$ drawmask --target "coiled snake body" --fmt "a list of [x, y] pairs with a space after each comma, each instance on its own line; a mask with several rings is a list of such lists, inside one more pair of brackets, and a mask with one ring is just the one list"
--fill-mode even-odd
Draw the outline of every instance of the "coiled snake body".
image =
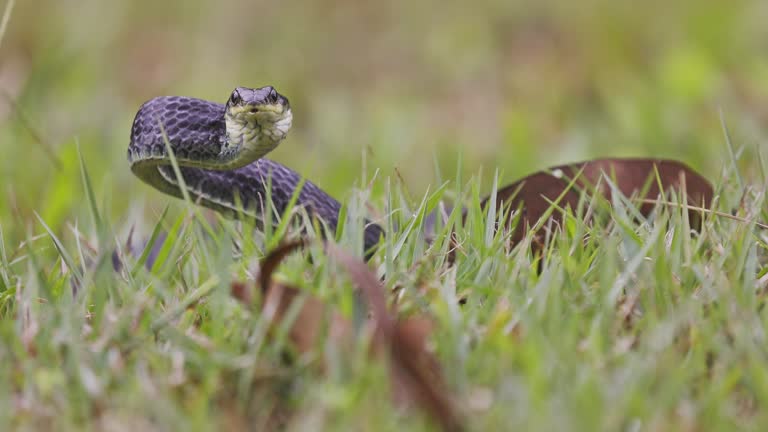
[[[128, 154], [132, 171], [145, 182], [163, 192], [176, 197], [183, 196], [166, 149], [165, 136], [177, 161], [188, 193], [197, 202], [227, 215], [252, 217], [263, 224], [272, 222], [262, 214], [268, 193], [277, 212], [283, 216], [295, 191], [303, 180], [299, 174], [281, 164], [263, 157], [280, 143], [291, 128], [292, 116], [289, 101], [270, 86], [254, 89], [239, 87], [234, 90], [225, 105], [194, 98], [170, 96], [154, 98], [141, 106], [134, 120]], [[534, 173], [481, 200], [482, 209], [489, 202], [498, 210], [508, 205], [510, 209], [520, 209], [520, 219], [514, 226], [510, 240], [512, 246], [520, 241], [556, 201], [561, 208], [580, 209], [580, 190], [593, 191], [610, 198], [613, 192], [602, 180], [603, 174], [610, 174], [616, 190], [628, 197], [641, 192], [640, 198], [656, 199], [664, 189], [675, 188], [693, 205], [707, 207], [713, 198], [713, 188], [706, 179], [679, 161], [658, 159], [617, 159], [611, 158], [553, 167], [547, 172]], [[336, 232], [341, 204], [308, 179], [299, 192], [297, 203], [312, 216], [321, 219], [331, 232]], [[384, 232], [379, 225], [367, 222], [364, 235], [366, 257], [370, 257]], [[638, 210], [647, 216], [655, 206], [645, 201]], [[563, 212], [554, 211], [549, 218], [556, 223], [562, 219]], [[436, 215], [427, 216], [425, 230], [435, 222]], [[688, 209], [693, 222], [699, 218], [694, 209]], [[536, 240], [531, 247], [544, 245]], [[535, 232], [540, 232], [544, 225], [539, 225]]]
[[[300, 186], [302, 178], [298, 173], [279, 163], [262, 157], [272, 150], [284, 139], [292, 125], [292, 114], [289, 101], [271, 86], [254, 89], [239, 87], [234, 90], [225, 105], [195, 98], [172, 96], [155, 97], [141, 106], [134, 119], [128, 151], [128, 159], [133, 173], [148, 184], [165, 193], [179, 198], [183, 195], [166, 150], [165, 137], [174, 154], [190, 197], [201, 204], [227, 215], [237, 216], [244, 214], [264, 222], [263, 212], [269, 184], [272, 203], [280, 216], [284, 213], [296, 188]], [[340, 203], [312, 182], [305, 180], [295, 204], [303, 207], [311, 216], [319, 217], [332, 232], [337, 228]], [[377, 225], [368, 223], [365, 229], [364, 246], [368, 251], [377, 244], [384, 231]]]

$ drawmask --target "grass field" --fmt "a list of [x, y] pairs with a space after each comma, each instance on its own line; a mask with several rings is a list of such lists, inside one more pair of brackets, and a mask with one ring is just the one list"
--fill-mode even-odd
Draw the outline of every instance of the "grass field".
[[[351, 216], [362, 214], [366, 203], [389, 230], [384, 245], [370, 263], [404, 316], [427, 316], [435, 323], [428, 343], [469, 430], [679, 431], [768, 429], [768, 319], [764, 305], [768, 288], [768, 234], [754, 224], [768, 219], [765, 197], [768, 106], [768, 4], [756, 1], [631, 3], [602, 1], [521, 3], [492, 0], [479, 4], [435, 1], [370, 3], [347, 1], [262, 2], [31, 0], [5, 3], [0, 33], [0, 430], [269, 430], [280, 424], [291, 430], [432, 430], [436, 427], [420, 409], [395, 403], [387, 361], [372, 360], [353, 282], [338, 261], [315, 246], [292, 255], [279, 267], [277, 280], [296, 285], [348, 320], [354, 331], [348, 346], [326, 338], [287, 362], [290, 341], [283, 332], [271, 337], [257, 298], [244, 304], [233, 285], [253, 289], [260, 259], [294, 232], [239, 225], [147, 187], [130, 173], [125, 155], [132, 118], [142, 101], [165, 93], [224, 101], [234, 87], [273, 85], [290, 99], [295, 118], [290, 136], [271, 157], [297, 170], [347, 204]], [[708, 216], [700, 233], [691, 236], [683, 213], [668, 208], [643, 224], [633, 223], [630, 210], [619, 203], [600, 225], [587, 226], [574, 220], [555, 239], [540, 272], [525, 246], [506, 251], [503, 236], [489, 229], [491, 220], [471, 204], [500, 186], [547, 166], [609, 155], [682, 159], [712, 180], [718, 193], [715, 209], [738, 217]], [[420, 231], [421, 218], [441, 200], [470, 206], [467, 223], [456, 232], [462, 244], [454, 265], [447, 264], [448, 237], [444, 232], [429, 246]], [[148, 267], [140, 246], [157, 231], [168, 235], [156, 260]], [[359, 228], [349, 224], [338, 245], [355, 254]], [[114, 250], [124, 258], [122, 270], [114, 271]]]

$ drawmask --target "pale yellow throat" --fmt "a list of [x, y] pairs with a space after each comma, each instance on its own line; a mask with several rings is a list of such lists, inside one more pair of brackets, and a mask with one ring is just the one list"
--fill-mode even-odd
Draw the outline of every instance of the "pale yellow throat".
[[225, 115], [227, 139], [222, 151], [233, 150], [239, 146], [237, 161], [255, 160], [260, 158], [275, 149], [286, 136], [292, 125], [292, 112], [289, 108], [278, 105], [260, 105], [255, 113], [252, 106], [241, 106], [229, 107]]

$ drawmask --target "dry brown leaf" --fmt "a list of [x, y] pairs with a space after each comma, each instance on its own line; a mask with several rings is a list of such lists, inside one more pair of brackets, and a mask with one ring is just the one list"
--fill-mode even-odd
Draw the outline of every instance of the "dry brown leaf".
[[[418, 316], [399, 321], [388, 309], [385, 288], [370, 268], [363, 261], [326, 242], [326, 249], [348, 272], [354, 284], [362, 293], [372, 314], [374, 333], [371, 349], [372, 356], [388, 358], [392, 370], [393, 390], [396, 401], [400, 403], [411, 402], [421, 407], [443, 430], [452, 431], [463, 430], [463, 425], [449, 390], [442, 377], [439, 361], [427, 348], [427, 340], [433, 325], [431, 320]], [[299, 353], [309, 352], [315, 348], [327, 324], [329, 341], [337, 346], [351, 346], [354, 336], [351, 323], [315, 297], [303, 293], [298, 288], [273, 281], [274, 271], [288, 254], [306, 245], [304, 239], [283, 243], [263, 259], [259, 279], [262, 296], [261, 311], [269, 321], [271, 331], [281, 325], [296, 301], [302, 302], [288, 332], [288, 338]], [[250, 306], [250, 293], [242, 282], [236, 282], [232, 284], [232, 296]]]
[[300, 309], [289, 330], [288, 337], [299, 353], [306, 353], [315, 348], [323, 334], [327, 322], [329, 326], [328, 331], [328, 339], [337, 346], [347, 345], [351, 342], [352, 332], [350, 323], [337, 313], [331, 310], [326, 304], [295, 287], [273, 282], [266, 291], [262, 305], [262, 312], [269, 318], [273, 328], [283, 322], [294, 302], [302, 302]]
[[[512, 234], [511, 240], [515, 245], [522, 240], [528, 228], [533, 227], [541, 217], [545, 215], [554, 201], [560, 209], [570, 208], [574, 213], [578, 207], [582, 192], [589, 194], [597, 192], [610, 201], [612, 192], [604, 176], [611, 180], [622, 194], [629, 198], [646, 191], [639, 199], [655, 199], [660, 197], [660, 182], [663, 190], [676, 189], [678, 193], [685, 192], [689, 204], [706, 208], [711, 202], [713, 194], [712, 186], [706, 179], [679, 161], [652, 159], [598, 159], [584, 162], [557, 166], [530, 175], [499, 190], [496, 197], [496, 208], [500, 209], [506, 206], [514, 210], [520, 208], [521, 217]], [[646, 216], [655, 208], [652, 202], [642, 202], [639, 208], [641, 214]], [[559, 224], [562, 220], [563, 212], [556, 210], [551, 213], [550, 219]], [[691, 209], [691, 221], [698, 220], [698, 214]], [[487, 206], [490, 196], [481, 203], [483, 207]]]
[[252, 293], [249, 286], [245, 283], [241, 281], [233, 281], [230, 287], [230, 291], [232, 296], [239, 301], [248, 306], [252, 303]]
[[263, 291], [270, 287], [273, 274], [277, 268], [287, 255], [305, 246], [306, 243], [304, 239], [299, 238], [294, 240], [288, 241], [281, 244], [263, 258], [260, 264], [259, 286]]
[[427, 339], [432, 330], [432, 322], [422, 316], [399, 321], [388, 311], [384, 287], [370, 268], [362, 261], [349, 254], [331, 243], [326, 243], [326, 250], [345, 267], [354, 283], [362, 292], [373, 315], [376, 326], [374, 345], [375, 350], [389, 353], [395, 395], [419, 404], [444, 431], [456, 431], [464, 429], [463, 421], [451, 394], [442, 376], [439, 361], [427, 348]]
[[436, 357], [426, 349], [428, 337], [432, 330], [432, 322], [422, 318], [414, 318], [396, 322], [390, 343], [392, 360], [393, 378], [395, 382], [395, 390], [402, 399], [418, 403], [447, 431], [457, 431], [465, 429], [452, 396], [441, 374], [442, 367]]
[[[686, 165], [678, 161], [660, 159], [614, 158], [610, 159], [598, 159], [552, 167], [532, 174], [499, 189], [496, 194], [495, 205], [497, 212], [507, 211], [506, 229], [517, 217], [517, 209], [520, 216], [510, 236], [510, 247], [514, 247], [524, 239], [527, 233], [538, 224], [531, 246], [535, 253], [545, 246], [543, 230], [549, 227], [559, 227], [566, 209], [576, 212], [583, 192], [590, 196], [597, 192], [610, 202], [612, 191], [604, 176], [612, 182], [625, 197], [633, 198], [643, 216], [649, 215], [656, 205], [655, 200], [660, 197], [660, 190], [668, 191], [673, 188], [678, 194], [685, 194], [687, 204], [693, 207], [688, 209], [692, 228], [698, 228], [701, 222], [699, 207], [706, 209], [712, 203], [713, 189], [709, 181]], [[455, 252], [460, 246], [454, 234], [451, 239], [452, 247], [448, 257], [449, 264], [455, 261]], [[481, 200], [481, 208], [485, 209], [490, 204], [492, 195]], [[540, 221], [554, 203], [556, 207], [544, 221]]]

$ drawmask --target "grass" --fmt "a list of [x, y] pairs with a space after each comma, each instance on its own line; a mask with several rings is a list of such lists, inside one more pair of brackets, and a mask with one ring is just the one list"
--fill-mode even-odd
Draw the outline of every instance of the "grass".
[[[688, 236], [686, 213], [667, 209], [640, 225], [631, 222], [631, 213], [617, 201], [607, 223], [589, 227], [572, 218], [554, 241], [540, 273], [525, 245], [506, 252], [503, 233], [487, 231], [489, 216], [470, 204], [466, 222], [457, 232], [461, 247], [454, 266], [446, 265], [447, 237], [443, 229], [430, 246], [421, 235], [422, 216], [450, 191], [468, 203], [479, 201], [477, 178], [457, 190], [447, 187], [427, 195], [411, 210], [390, 203], [411, 202], [395, 187], [386, 195], [389, 236], [370, 264], [396, 292], [401, 313], [427, 314], [437, 325], [430, 341], [472, 430], [506, 429], [545, 430], [761, 430], [768, 422], [763, 410], [768, 394], [765, 341], [765, 234], [747, 222], [708, 216], [700, 235]], [[224, 220], [186, 204], [177, 212], [162, 214], [148, 233], [134, 233], [132, 246], [96, 203], [87, 169], [83, 164], [82, 189], [92, 217], [58, 237], [41, 217], [35, 225], [44, 235], [32, 235], [18, 248], [2, 245], [1, 355], [4, 365], [0, 389], [2, 423], [13, 428], [121, 430], [138, 427], [149, 430], [268, 428], [280, 414], [290, 427], [332, 430], [423, 430], [431, 427], [423, 415], [393, 407], [386, 367], [365, 357], [366, 338], [358, 335], [352, 352], [341, 351], [327, 338], [292, 364], [284, 362], [285, 341], [268, 338], [264, 316], [231, 296], [231, 281], [253, 281], [267, 245], [279, 242], [280, 231], [257, 232], [253, 227]], [[314, 247], [289, 258], [280, 268], [280, 279], [296, 284], [355, 322], [354, 288], [337, 263]], [[168, 235], [154, 265], [147, 269], [145, 255], [128, 253], [140, 240], [163, 231]], [[766, 218], [764, 198], [758, 190], [740, 190], [747, 193], [739, 215], [751, 220]], [[339, 244], [348, 248], [360, 234], [359, 226], [348, 224]], [[125, 267], [116, 273], [110, 256], [115, 248], [123, 254]], [[354, 202], [348, 203], [350, 221], [359, 213]], [[325, 371], [313, 367], [319, 360], [327, 364]], [[737, 185], [721, 182], [722, 187], [739, 190]]]
[[[272, 157], [303, 173], [343, 201], [348, 221], [336, 238], [341, 247], [359, 256], [360, 220], [368, 205], [389, 234], [369, 265], [383, 280], [403, 315], [423, 314], [436, 322], [430, 343], [471, 430], [765, 430], [768, 425], [768, 376], [766, 372], [766, 233], [753, 223], [768, 220], [764, 192], [768, 162], [757, 144], [765, 140], [765, 6], [759, 2], [650, 2], [641, 9], [602, 0], [529, 4], [492, 0], [476, 5], [394, 1], [384, 11], [371, 3], [309, 0], [295, 4], [231, 1], [226, 8], [200, 1], [85, 1], [77, 7], [55, 0], [6, 3], [0, 34], [0, 326], [0, 430], [260, 430], [282, 420], [294, 430], [433, 430], [423, 412], [393, 404], [388, 367], [368, 357], [366, 334], [356, 334], [349, 349], [326, 341], [286, 363], [287, 337], [271, 337], [257, 297], [249, 305], [232, 295], [232, 282], [254, 283], [263, 255], [297, 232], [289, 225], [261, 231], [164, 196], [141, 184], [129, 171], [124, 157], [131, 120], [141, 102], [164, 93], [223, 100], [233, 87], [272, 84], [291, 99], [296, 119], [293, 132]], [[690, 236], [684, 213], [667, 208], [642, 225], [630, 222], [632, 211], [619, 202], [593, 227], [571, 219], [555, 238], [540, 272], [524, 245], [509, 251], [476, 203], [495, 188], [546, 166], [591, 158], [629, 155], [678, 158], [697, 168], [718, 186], [716, 210], [740, 217], [707, 216], [701, 234]], [[315, 246], [290, 256], [280, 267], [277, 278], [317, 297], [360, 329], [362, 318], [352, 281], [337, 261]], [[467, 223], [456, 227], [460, 247], [453, 266], [447, 263], [447, 226], [427, 245], [422, 232], [424, 217], [443, 200], [468, 206]], [[142, 246], [164, 239], [154, 255]], [[123, 258], [121, 270], [114, 270], [113, 251]]]

